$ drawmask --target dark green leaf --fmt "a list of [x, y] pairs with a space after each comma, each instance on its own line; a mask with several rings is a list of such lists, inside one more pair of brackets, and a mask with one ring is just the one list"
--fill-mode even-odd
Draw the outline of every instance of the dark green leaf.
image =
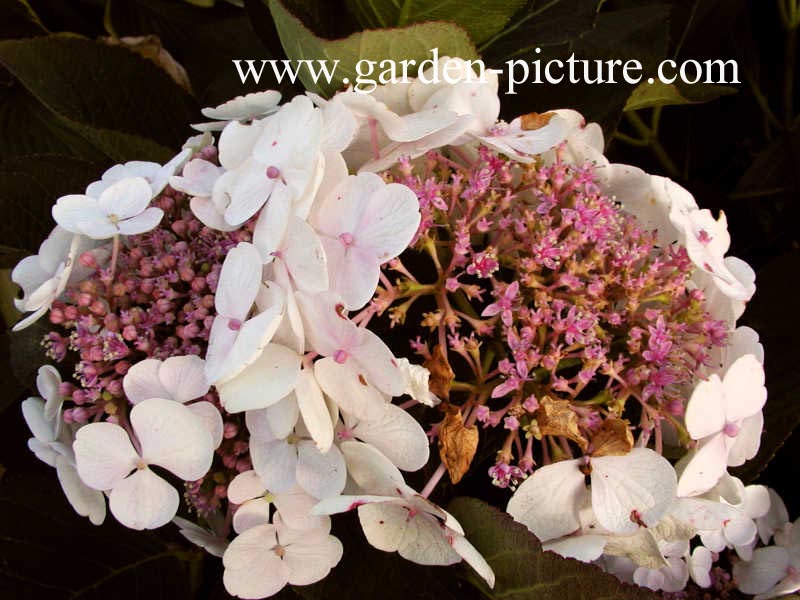
[[0, 0], [0, 39], [19, 38], [40, 35], [48, 32], [35, 12], [31, 7], [27, 0]]
[[[242, 83], [232, 62], [233, 59], [259, 59], [270, 58], [271, 54], [256, 34], [254, 27], [245, 11], [225, 3], [218, 3], [212, 8], [203, 8], [169, 0], [110, 0], [106, 19], [117, 36], [156, 35], [167, 50], [187, 71], [195, 95], [204, 106], [216, 105], [235, 96], [261, 89], [279, 88], [273, 78], [265, 77], [259, 85], [252, 82]], [[279, 44], [275, 33], [275, 44]]]
[[27, 389], [34, 389], [35, 377], [39, 367], [48, 361], [41, 343], [45, 335], [50, 331], [49, 323], [44, 317], [32, 325], [18, 332], [7, 331], [0, 335], [0, 401], [0, 412], [4, 411], [12, 403]]
[[524, 11], [514, 17], [505, 29], [486, 42], [481, 49], [489, 63], [496, 65], [513, 58], [532, 60], [542, 57], [534, 50], [541, 47], [544, 57], [559, 51], [569, 53], [578, 39], [593, 27], [601, 0], [533, 0]]
[[196, 117], [194, 105], [190, 97], [153, 63], [124, 48], [109, 46], [70, 35], [52, 35], [22, 40], [8, 40], [0, 42], [0, 63], [65, 127], [78, 134], [111, 158], [118, 161], [140, 159], [164, 160], [186, 137], [188, 124]]
[[295, 586], [295, 591], [307, 600], [411, 600], [478, 600], [482, 597], [475, 590], [458, 579], [456, 569], [450, 567], [422, 566], [405, 560], [395, 553], [382, 552], [371, 547], [365, 540], [354, 511], [345, 515], [338, 516], [333, 519], [334, 528], [332, 533], [340, 539], [345, 547], [342, 560], [323, 581], [309, 586]]
[[628, 111], [671, 105], [697, 104], [711, 101], [723, 96], [737, 93], [737, 89], [732, 87], [720, 85], [701, 83], [691, 85], [685, 84], [668, 84], [656, 79], [651, 84], [646, 81], [641, 83], [632, 91], [623, 110]]
[[51, 207], [60, 196], [70, 193], [82, 193], [88, 183], [99, 178], [101, 172], [95, 164], [65, 156], [35, 155], [0, 161], [0, 238], [8, 246], [34, 253], [55, 225], [51, 216]]
[[[355, 82], [357, 76], [356, 65], [359, 60], [387, 61], [414, 60], [418, 62], [430, 57], [430, 49], [438, 47], [440, 56], [454, 56], [469, 59], [477, 59], [477, 53], [466, 32], [454, 24], [446, 23], [427, 23], [392, 29], [360, 32], [339, 40], [326, 40], [316, 36], [304, 26], [302, 22], [290, 13], [279, 0], [267, 0], [284, 49], [290, 60], [306, 59], [328, 61], [329, 68], [333, 68], [334, 61], [340, 61], [330, 84], [323, 79], [316, 83], [306, 68], [300, 69], [299, 77], [307, 89], [328, 95], [345, 85], [344, 80]], [[376, 65], [375, 71], [368, 77], [377, 79], [379, 70]]]
[[571, 559], [565, 559], [552, 552], [543, 552], [539, 540], [522, 525], [516, 522], [507, 514], [477, 499], [461, 497], [452, 501], [448, 506], [448, 510], [462, 525], [468, 539], [483, 555], [495, 572], [496, 580], [494, 589], [490, 590], [470, 570], [469, 577], [491, 598], [509, 600], [654, 600], [658, 597], [650, 591], [623, 583], [613, 576], [602, 571], [598, 567]]
[[479, 0], [472, 2], [465, 2], [458, 0], [441, 0], [437, 2], [431, 2], [427, 0], [348, 0], [347, 5], [365, 28], [385, 28], [432, 21], [448, 21], [456, 23], [465, 29], [476, 43], [480, 44], [501, 30], [515, 13], [526, 5], [526, 0]]

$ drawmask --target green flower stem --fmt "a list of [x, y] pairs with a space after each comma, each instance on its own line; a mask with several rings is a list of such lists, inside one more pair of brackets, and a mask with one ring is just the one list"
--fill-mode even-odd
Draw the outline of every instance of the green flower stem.
[[664, 169], [667, 174], [671, 177], [680, 177], [680, 171], [669, 156], [666, 151], [657, 138], [656, 132], [648, 126], [636, 112], [632, 111], [624, 113], [626, 118], [643, 140], [646, 140], [649, 147]]

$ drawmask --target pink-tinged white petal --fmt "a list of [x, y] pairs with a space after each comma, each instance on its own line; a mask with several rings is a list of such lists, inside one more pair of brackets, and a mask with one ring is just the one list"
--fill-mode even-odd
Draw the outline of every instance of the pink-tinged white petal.
[[283, 560], [290, 570], [289, 581], [290, 585], [309, 585], [325, 578], [333, 567], [340, 562], [343, 552], [343, 546], [337, 538], [327, 535], [321, 539], [306, 543], [300, 541], [288, 545]]
[[693, 551], [688, 561], [689, 572], [692, 579], [696, 584], [702, 588], [708, 588], [711, 584], [711, 578], [710, 573], [713, 562], [712, 554], [708, 549], [703, 546], [698, 546]]
[[213, 191], [213, 186], [217, 179], [225, 170], [221, 167], [200, 158], [196, 158], [186, 163], [180, 176], [171, 176], [169, 182], [171, 187], [190, 196], [210, 197]]
[[714, 487], [719, 479], [726, 471], [727, 453], [724, 435], [720, 433], [710, 437], [698, 446], [681, 475], [677, 492], [679, 496], [684, 497], [694, 496], [705, 492]]
[[761, 594], [768, 591], [786, 576], [790, 561], [789, 552], [783, 547], [774, 546], [756, 549], [751, 560], [737, 562], [734, 566], [734, 576], [740, 591], [747, 594]]
[[219, 138], [218, 147], [220, 165], [228, 171], [235, 169], [242, 165], [251, 155], [253, 147], [263, 131], [264, 123], [256, 121], [251, 124], [244, 124], [234, 121], [225, 126]]
[[269, 201], [259, 215], [253, 233], [253, 245], [258, 249], [263, 263], [270, 263], [282, 247], [286, 237], [292, 210], [291, 197], [286, 186], [280, 186], [273, 193]]
[[104, 190], [98, 198], [98, 204], [100, 208], [106, 215], [113, 216], [120, 220], [129, 219], [141, 214], [149, 205], [151, 198], [151, 189], [147, 180], [141, 177], [128, 177], [113, 184]]
[[158, 373], [158, 377], [161, 383], [168, 392], [171, 399], [183, 403], [202, 397], [209, 391], [209, 385], [205, 378], [204, 369], [204, 360], [194, 355], [168, 357], [161, 365]]
[[722, 431], [725, 425], [725, 402], [722, 382], [717, 374], [712, 374], [709, 379], [698, 383], [691, 396], [686, 408], [685, 419], [688, 431], [692, 438], [698, 440]]
[[[294, 391], [276, 403], [264, 409], [260, 409], [265, 414], [269, 429], [276, 439], [283, 439], [289, 436], [297, 423], [300, 416], [300, 412]], [[248, 411], [248, 415], [252, 412], [260, 412], [258, 411]]]
[[244, 320], [254, 303], [262, 281], [262, 261], [257, 249], [251, 243], [241, 242], [227, 254], [220, 273], [215, 296], [215, 304], [218, 314], [234, 319]]
[[255, 361], [232, 378], [216, 385], [222, 405], [227, 412], [233, 413], [264, 408], [273, 405], [289, 394], [295, 387], [299, 377], [302, 357], [292, 350], [278, 344], [268, 344]]
[[295, 389], [296, 402], [305, 425], [320, 452], [324, 453], [329, 450], [333, 442], [333, 424], [322, 391], [311, 370], [302, 370]]
[[767, 393], [764, 383], [765, 379], [763, 365], [752, 355], [746, 355], [739, 358], [730, 366], [725, 374], [722, 385], [725, 401], [725, 415], [727, 422], [738, 422], [761, 411], [766, 401]]
[[654, 451], [644, 448], [635, 448], [625, 456], [605, 456], [592, 459], [591, 488], [592, 506], [599, 523], [608, 530], [618, 533], [634, 533], [641, 524], [650, 527], [656, 524], [670, 507], [676, 497], [677, 479], [672, 465], [665, 459]]
[[520, 485], [510, 500], [506, 510], [515, 520], [523, 524], [544, 542], [562, 537], [575, 531], [580, 527], [579, 510], [588, 494], [577, 460], [559, 461], [539, 468]]
[[234, 514], [232, 523], [235, 532], [240, 534], [254, 527], [269, 523], [270, 515], [270, 501], [264, 496], [246, 501], [237, 508]]
[[386, 404], [383, 413], [379, 419], [375, 420], [370, 419], [360, 420], [352, 430], [354, 436], [374, 446], [379, 450], [399, 468], [405, 471], [415, 471], [421, 468], [429, 461], [429, 441], [424, 430], [416, 420], [406, 411], [392, 404]]
[[179, 527], [179, 533], [189, 541], [199, 547], [204, 549], [213, 556], [222, 557], [228, 544], [227, 540], [219, 537], [212, 532], [188, 520], [175, 516], [172, 521]]
[[360, 420], [371, 421], [380, 419], [384, 416], [389, 400], [367, 382], [366, 378], [355, 369], [354, 365], [337, 363], [333, 357], [328, 357], [314, 362], [314, 374], [317, 382], [326, 395], [338, 405], [341, 410], [356, 417]]
[[327, 516], [312, 514], [312, 510], [319, 501], [296, 486], [287, 492], [273, 495], [273, 503], [280, 516], [280, 520], [289, 527], [296, 531], [324, 530], [326, 532], [330, 532], [330, 520]]
[[607, 540], [604, 536], [588, 534], [589, 535], [575, 535], [559, 538], [543, 544], [543, 550], [555, 552], [563, 557], [572, 558], [586, 562], [591, 562], [598, 559], [602, 555]]
[[752, 459], [758, 452], [760, 445], [761, 436], [764, 429], [764, 420], [762, 412], [760, 411], [754, 415], [743, 419], [739, 425], [737, 434], [732, 445], [728, 445], [728, 453], [727, 466], [741, 466], [748, 460]]
[[337, 495], [343, 491], [346, 482], [347, 472], [345, 460], [338, 447], [332, 446], [323, 454], [312, 442], [304, 440], [297, 443], [297, 449], [298, 457], [296, 473], [297, 484], [306, 492], [317, 499], [321, 499]]
[[22, 402], [21, 406], [24, 419], [35, 439], [44, 444], [48, 444], [56, 440], [56, 420], [45, 418], [45, 402], [40, 398], [32, 397]]
[[293, 488], [297, 481], [296, 474], [298, 459], [298, 452], [295, 444], [291, 444], [283, 440], [271, 441], [265, 441], [255, 440], [251, 438], [250, 447], [251, 458], [254, 469], [259, 475], [266, 488], [273, 493], [284, 493]]
[[171, 521], [177, 511], [179, 504], [179, 496], [177, 490], [147, 467], [137, 470], [131, 475], [115, 485], [109, 496], [109, 508], [116, 519], [125, 526], [137, 530], [158, 528]]
[[387, 502], [396, 502], [399, 500], [398, 496], [360, 495], [341, 495], [328, 498], [317, 502], [313, 506], [310, 512], [313, 515], [333, 515], [348, 512], [366, 504], [382, 503]]
[[200, 401], [187, 405], [187, 408], [197, 417], [202, 421], [205, 427], [211, 435], [213, 448], [217, 449], [222, 442], [224, 433], [224, 426], [221, 415], [218, 408], [210, 402], [206, 401]]
[[105, 519], [106, 511], [106, 502], [103, 493], [87, 486], [80, 478], [75, 467], [67, 457], [58, 455], [55, 462], [58, 478], [65, 495], [70, 504], [79, 515], [89, 518], [90, 522], [95, 525], [101, 525]]
[[143, 460], [148, 464], [153, 464], [163, 467], [184, 480], [191, 481], [199, 479], [207, 473], [212, 463], [214, 452], [212, 436], [203, 420], [183, 405], [171, 400], [152, 398], [139, 403], [131, 410], [130, 417], [131, 426], [139, 441]]
[[127, 372], [123, 380], [123, 388], [126, 396], [131, 403], [135, 405], [144, 400], [151, 398], [160, 398], [173, 399], [170, 393], [161, 382], [159, 376], [159, 372], [162, 365], [162, 361], [155, 359], [145, 359], [133, 365]]
[[221, 231], [233, 231], [238, 229], [239, 225], [231, 225], [224, 220], [223, 212], [218, 211], [212, 199], [204, 197], [193, 197], [190, 201], [190, 208], [193, 214], [207, 227]]
[[133, 470], [140, 464], [140, 458], [134, 449], [126, 431], [121, 427], [111, 423], [102, 422], [85, 425], [77, 431], [73, 448], [75, 455], [77, 471], [82, 481], [91, 488], [102, 491], [114, 488]]
[[289, 221], [286, 239], [281, 250], [282, 258], [296, 289], [311, 293], [318, 293], [328, 289], [328, 274], [326, 256], [321, 240], [310, 226], [300, 218], [293, 216]]
[[347, 472], [350, 477], [365, 493], [384, 496], [400, 496], [407, 488], [404, 479], [396, 466], [378, 450], [369, 444], [353, 441], [346, 441], [339, 444], [347, 465]]
[[224, 573], [223, 582], [228, 593], [243, 599], [258, 599], [274, 595], [289, 582], [289, 568], [273, 549], [278, 545], [274, 525], [259, 525], [238, 536], [230, 543], [223, 556]]
[[473, 568], [480, 577], [484, 579], [489, 587], [493, 589], [495, 582], [495, 574], [485, 559], [471, 543], [461, 534], [453, 534], [451, 544], [453, 548], [459, 555], [466, 562]]
[[240, 473], [229, 483], [227, 491], [227, 497], [229, 501], [235, 504], [242, 504], [249, 500], [262, 496], [266, 493], [266, 488], [255, 470], [249, 470]]
[[740, 510], [726, 503], [704, 498], [679, 498], [670, 510], [670, 514], [683, 523], [698, 531], [712, 531], [721, 529], [725, 522], [740, 517]]

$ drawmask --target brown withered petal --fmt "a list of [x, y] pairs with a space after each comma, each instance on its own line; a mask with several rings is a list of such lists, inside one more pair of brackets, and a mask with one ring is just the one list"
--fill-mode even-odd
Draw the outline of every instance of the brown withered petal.
[[468, 427], [464, 425], [463, 416], [460, 410], [454, 407], [446, 413], [445, 418], [439, 428], [439, 447], [440, 457], [447, 469], [451, 480], [454, 484], [459, 482], [468, 470], [476, 452], [479, 438], [478, 429], [473, 425]]
[[449, 399], [449, 391], [455, 375], [448, 361], [445, 350], [440, 345], [436, 345], [433, 350], [431, 358], [425, 361], [424, 366], [430, 371], [429, 385], [430, 391], [440, 398], [445, 400]]
[[555, 114], [554, 112], [540, 113], [533, 112], [520, 116], [522, 130], [536, 130], [546, 126]]
[[568, 400], [556, 400], [546, 396], [540, 400], [540, 406], [537, 412], [537, 419], [542, 435], [563, 436], [577, 443], [583, 452], [588, 448], [588, 441], [581, 433], [578, 426], [578, 416], [573, 410]]
[[634, 440], [627, 421], [623, 419], [609, 417], [603, 423], [601, 427], [592, 439], [592, 456], [596, 457], [603, 456], [618, 456], [628, 454], [634, 445]]

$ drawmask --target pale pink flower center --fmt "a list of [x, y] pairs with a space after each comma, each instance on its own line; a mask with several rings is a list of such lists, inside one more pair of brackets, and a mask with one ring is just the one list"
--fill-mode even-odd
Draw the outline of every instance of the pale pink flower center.
[[242, 325], [242, 324], [241, 320], [237, 319], [230, 319], [228, 323], [228, 328], [233, 331], [237, 331], [241, 329]]
[[344, 364], [349, 356], [347, 352], [343, 349], [339, 349], [334, 352], [333, 357], [336, 363], [340, 364]]
[[273, 165], [269, 166], [266, 170], [266, 174], [269, 179], [277, 179], [280, 175], [280, 169]]
[[738, 424], [729, 422], [724, 425], [723, 432], [727, 437], [736, 437], [741, 429]]

